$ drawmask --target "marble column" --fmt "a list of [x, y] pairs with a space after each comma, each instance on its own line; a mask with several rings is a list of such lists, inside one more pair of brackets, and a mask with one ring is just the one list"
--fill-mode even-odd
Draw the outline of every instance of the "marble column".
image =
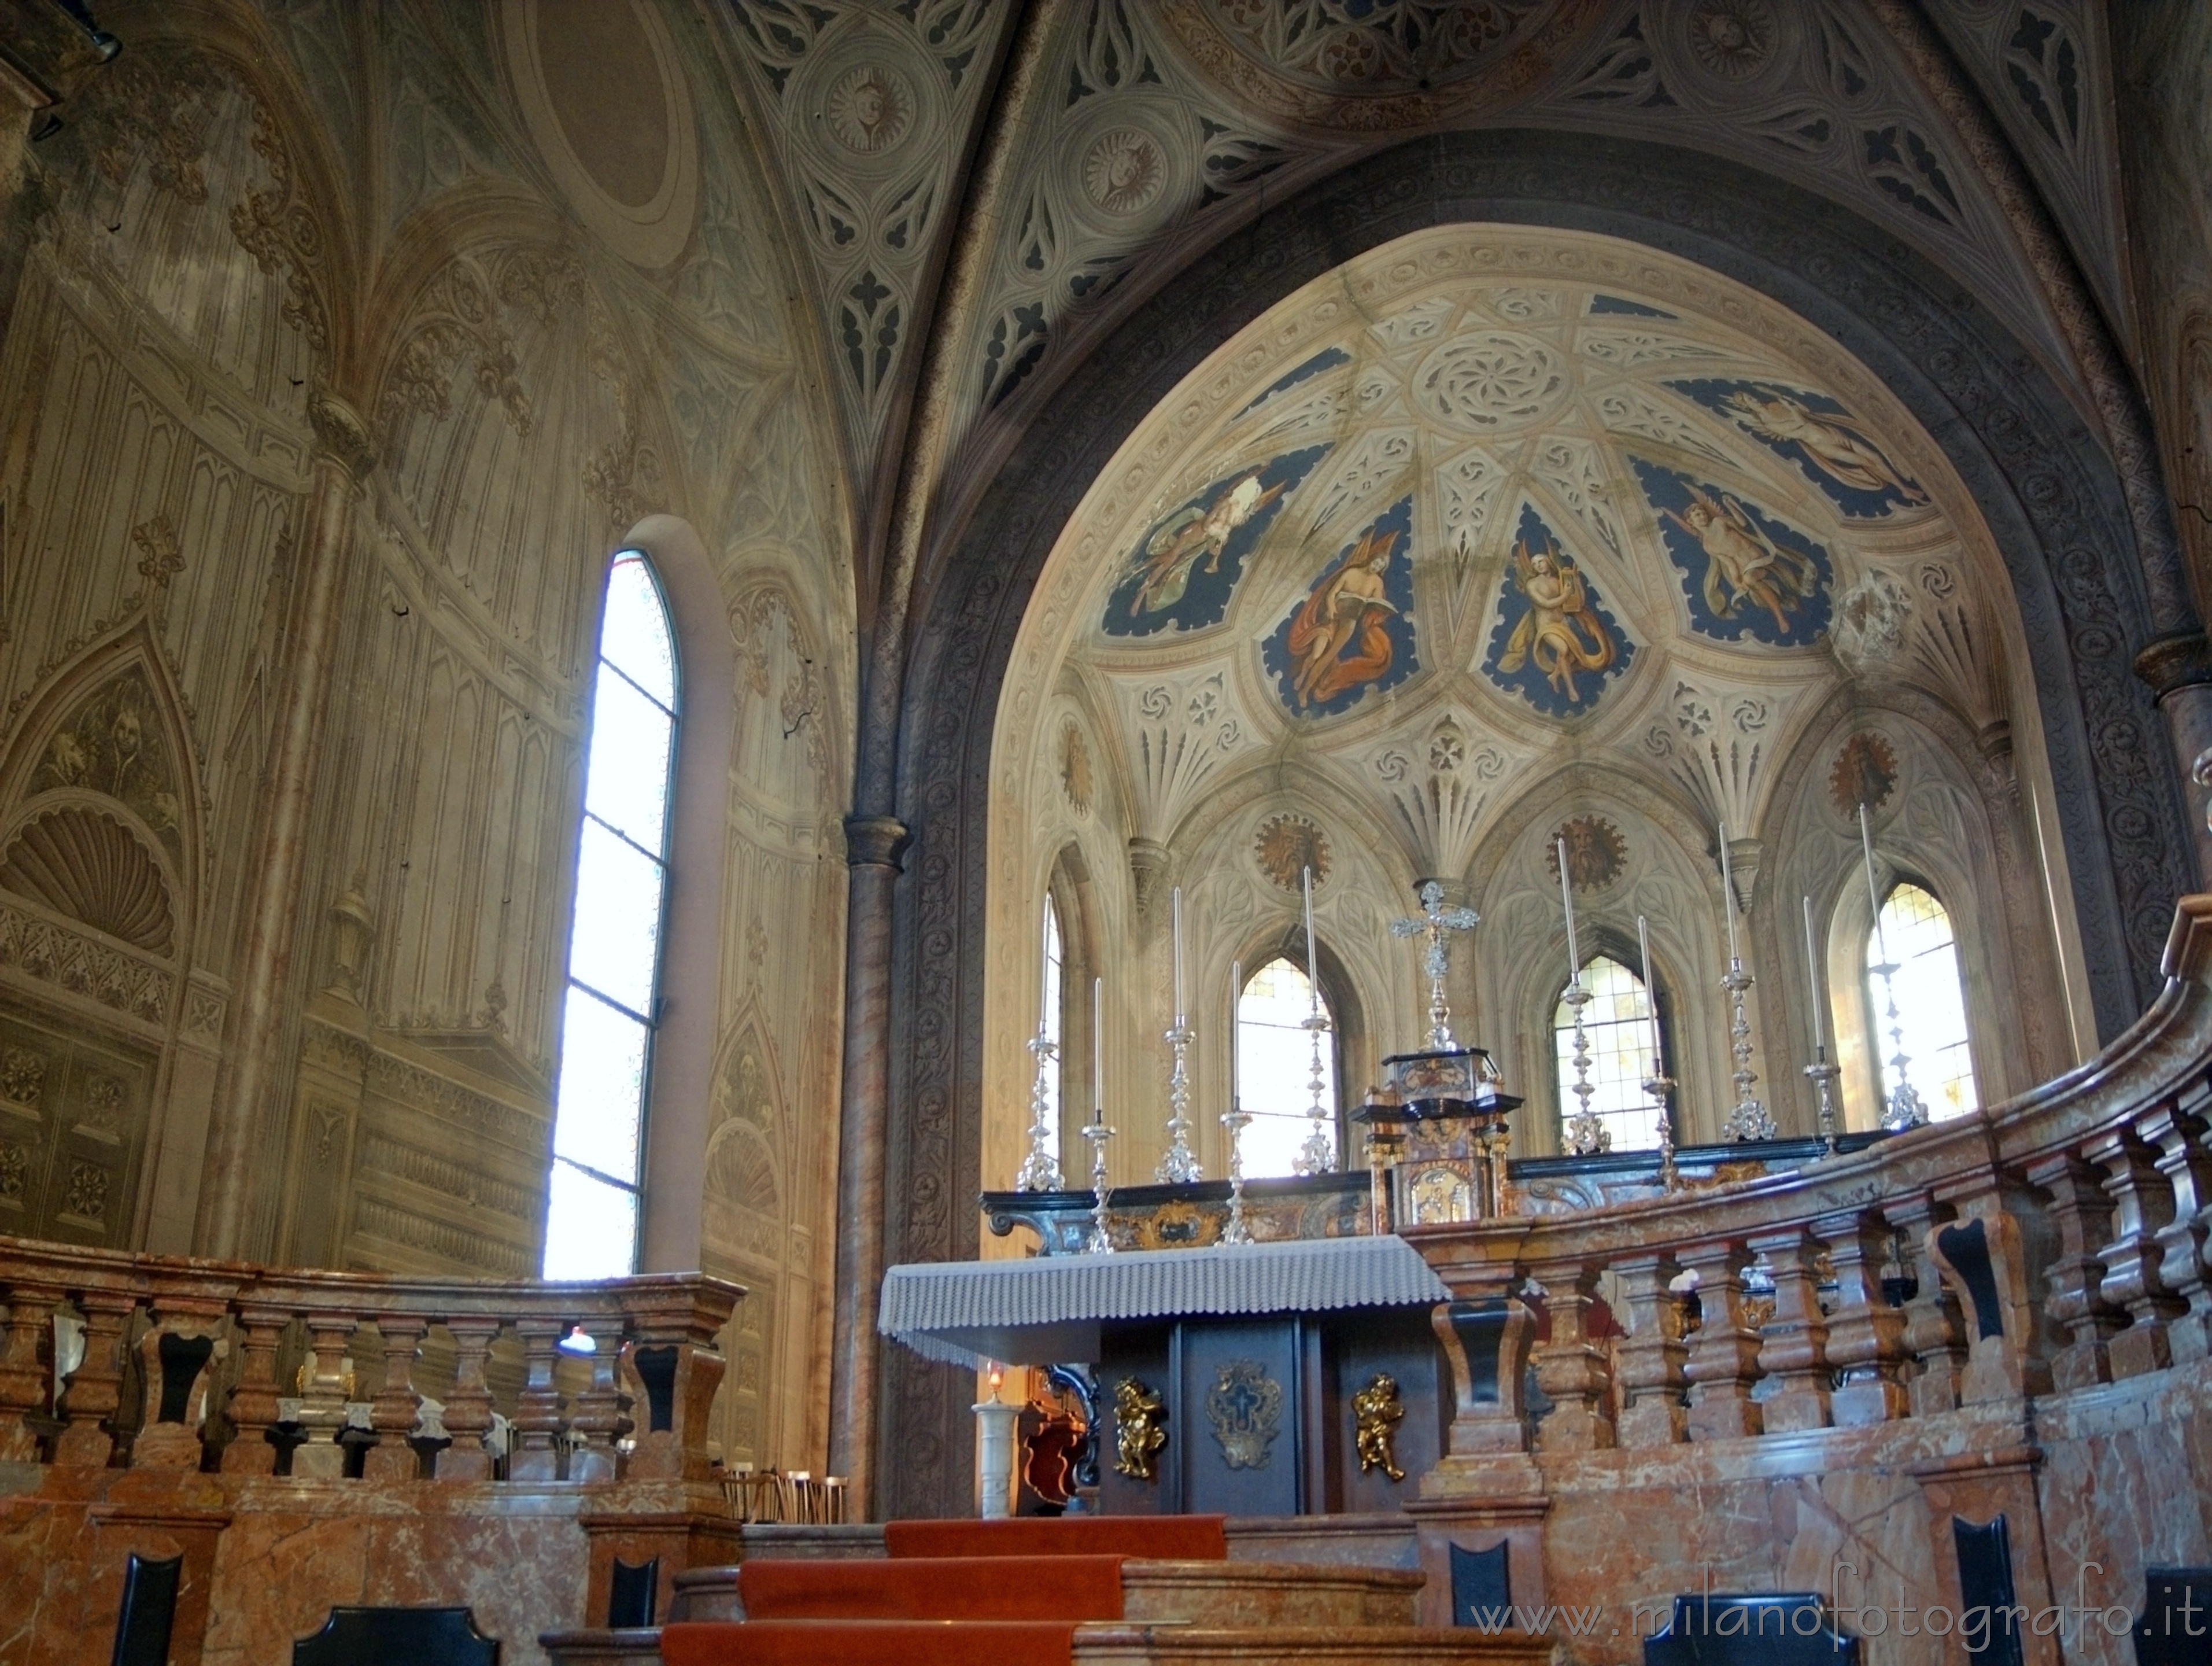
[[292, 650], [283, 672], [276, 728], [267, 763], [258, 839], [245, 902], [245, 939], [202, 1173], [193, 1239], [196, 1254], [249, 1259], [269, 1247], [254, 1242], [257, 1170], [262, 1172], [272, 1102], [283, 1091], [276, 1055], [283, 1028], [306, 872], [313, 794], [339, 637], [341, 601], [357, 509], [374, 458], [372, 435], [362, 416], [337, 396], [319, 389], [308, 402], [316, 441], [306, 530], [290, 622]]
[[880, 1346], [873, 1326], [884, 1254], [884, 1187], [889, 1087], [890, 965], [896, 886], [909, 831], [890, 817], [853, 817], [845, 824], [850, 882], [846, 965], [846, 1000], [838, 1165], [836, 1283], [831, 1384], [830, 1472], [848, 1478], [853, 1520], [870, 1520]]

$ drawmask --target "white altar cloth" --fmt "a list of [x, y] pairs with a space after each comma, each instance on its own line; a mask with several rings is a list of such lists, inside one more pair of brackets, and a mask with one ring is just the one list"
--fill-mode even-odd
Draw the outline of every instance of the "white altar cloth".
[[991, 1262], [913, 1264], [890, 1268], [882, 1286], [878, 1331], [932, 1360], [979, 1368], [989, 1361], [1031, 1365], [1098, 1359], [1100, 1321], [1187, 1316], [1312, 1312], [1353, 1307], [1431, 1305], [1450, 1299], [1449, 1289], [1415, 1250], [1399, 1237], [1389, 1236], [1290, 1241], [1188, 1250], [1052, 1256]]

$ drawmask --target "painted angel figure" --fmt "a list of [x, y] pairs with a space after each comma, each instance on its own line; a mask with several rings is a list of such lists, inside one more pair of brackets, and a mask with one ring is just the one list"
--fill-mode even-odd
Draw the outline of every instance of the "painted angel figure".
[[1925, 490], [1903, 473], [1869, 438], [1843, 416], [1819, 411], [1785, 392], [1742, 389], [1729, 394], [1726, 402], [1745, 428], [1755, 436], [1778, 443], [1794, 443], [1843, 489], [1875, 493], [1894, 493], [1906, 505], [1922, 505], [1930, 501]]
[[1286, 483], [1262, 489], [1260, 470], [1250, 471], [1220, 490], [1206, 504], [1188, 506], [1152, 535], [1135, 566], [1145, 575], [1130, 603], [1132, 617], [1171, 607], [1182, 599], [1191, 575], [1203, 561], [1208, 571], [1218, 570], [1228, 538], [1283, 493]]
[[1529, 608], [1516, 625], [1498, 662], [1498, 670], [1508, 676], [1532, 663], [1570, 703], [1580, 703], [1577, 673], [1603, 672], [1613, 663], [1618, 650], [1613, 636], [1590, 605], [1585, 584], [1575, 566], [1546, 544], [1532, 551], [1525, 538], [1516, 541], [1512, 557], [1515, 580]]
[[1787, 611], [1801, 606], [1816, 593], [1820, 581], [1818, 567], [1810, 556], [1778, 544], [1758, 526], [1738, 498], [1724, 491], [1716, 497], [1691, 483], [1691, 503], [1679, 514], [1670, 508], [1661, 512], [1700, 546], [1707, 557], [1702, 588], [1706, 606], [1716, 619], [1733, 619], [1747, 600], [1771, 613], [1779, 634], [1787, 636], [1794, 628]]
[[1401, 533], [1377, 526], [1365, 532], [1341, 562], [1318, 584], [1291, 623], [1286, 642], [1295, 664], [1291, 690], [1300, 708], [1325, 703], [1344, 690], [1386, 674], [1395, 653], [1383, 617], [1398, 611], [1385, 596], [1385, 575]]

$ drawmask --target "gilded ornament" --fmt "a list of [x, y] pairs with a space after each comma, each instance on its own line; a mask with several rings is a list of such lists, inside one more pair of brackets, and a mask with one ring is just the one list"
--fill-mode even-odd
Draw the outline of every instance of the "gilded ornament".
[[1379, 1468], [1391, 1482], [1401, 1481], [1406, 1476], [1396, 1462], [1395, 1454], [1395, 1432], [1406, 1415], [1394, 1377], [1378, 1372], [1351, 1402], [1355, 1421], [1355, 1442], [1362, 1474]]
[[1547, 843], [1546, 866], [1555, 884], [1559, 878], [1559, 844], [1565, 842], [1569, 876], [1577, 892], [1600, 891], [1618, 880], [1626, 863], [1626, 839], [1611, 822], [1601, 816], [1586, 815], [1571, 818], [1561, 824]]
[[1829, 775], [1830, 802], [1839, 818], [1854, 818], [1862, 806], [1870, 812], [1880, 811], [1893, 794], [1899, 770], [1895, 753], [1884, 736], [1871, 731], [1851, 735], [1838, 750]]
[[1089, 812], [1095, 791], [1092, 766], [1087, 745], [1079, 728], [1072, 721], [1063, 727], [1060, 747], [1060, 783], [1069, 806], [1079, 814]]
[[1330, 870], [1331, 852], [1328, 838], [1316, 824], [1301, 815], [1284, 814], [1269, 818], [1259, 830], [1255, 848], [1256, 860], [1263, 873], [1277, 886], [1292, 892], [1300, 891], [1304, 870], [1310, 867], [1316, 887], [1325, 880]]
[[1283, 1385], [1267, 1375], [1260, 1361], [1240, 1359], [1227, 1361], [1217, 1369], [1215, 1383], [1206, 1395], [1205, 1409], [1228, 1468], [1265, 1468], [1271, 1456], [1271, 1444], [1279, 1432], [1284, 1395]]
[[1163, 1398], [1139, 1379], [1123, 1378], [1115, 1388], [1116, 1455], [1115, 1467], [1116, 1473], [1133, 1480], [1147, 1481], [1157, 1480], [1157, 1460], [1169, 1442], [1164, 1426], [1166, 1414]]

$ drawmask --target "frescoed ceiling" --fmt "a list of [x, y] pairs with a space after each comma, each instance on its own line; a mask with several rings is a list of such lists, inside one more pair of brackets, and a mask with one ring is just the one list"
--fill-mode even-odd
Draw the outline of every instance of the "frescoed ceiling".
[[1576, 761], [1650, 775], [1712, 821], [1756, 828], [1778, 757], [1831, 692], [1853, 677], [1914, 681], [1979, 729], [2008, 708], [2002, 625], [1977, 602], [1995, 557], [1945, 509], [1960, 500], [1939, 456], [1869, 374], [1794, 315], [1707, 272], [1604, 238], [1463, 226], [1424, 234], [1375, 252], [1286, 301], [1221, 351], [1139, 430], [1063, 539], [1044, 587], [1063, 634], [1054, 683], [1081, 688], [1127, 786], [1135, 836], [1171, 843], [1183, 818], [1246, 768], [1318, 769], [1395, 833], [1414, 872], [1459, 874], [1492, 815], [1536, 774]]

